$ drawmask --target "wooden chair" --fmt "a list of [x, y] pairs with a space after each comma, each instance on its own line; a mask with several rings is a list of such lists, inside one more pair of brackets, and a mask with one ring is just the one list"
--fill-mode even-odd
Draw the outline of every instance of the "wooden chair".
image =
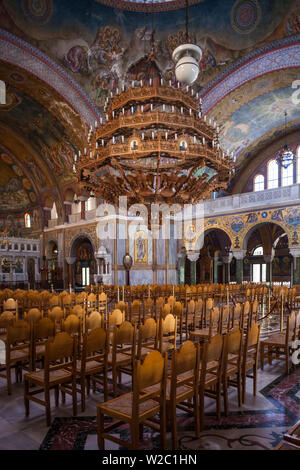
[[52, 308], [50, 312], [48, 312], [48, 316], [55, 324], [56, 330], [59, 331], [60, 331], [62, 327], [62, 323], [64, 316], [64, 314], [62, 308], [58, 306], [56, 306]]
[[141, 317], [142, 311], [141, 305], [141, 301], [136, 299], [136, 300], [133, 301], [130, 306], [130, 323], [140, 324], [142, 319]]
[[[270, 336], [266, 339], [260, 342], [260, 359], [261, 369], [264, 370], [264, 365], [265, 357], [267, 357], [270, 365], [273, 359], [285, 361], [286, 369], [286, 374], [289, 374], [290, 368], [290, 360], [292, 344], [296, 337], [296, 313], [292, 312], [287, 318], [287, 322], [286, 331], [281, 333], [275, 333]], [[267, 352], [265, 355], [265, 348], [267, 348]]]
[[13, 313], [15, 316], [17, 321], [18, 319], [18, 301], [12, 298], [8, 298], [7, 300], [3, 302], [3, 311], [9, 311]]
[[140, 360], [144, 358], [147, 354], [153, 350], [157, 349], [158, 343], [158, 330], [159, 330], [158, 326], [159, 322], [157, 322], [152, 318], [148, 318], [144, 323], [139, 326], [138, 333], [138, 338], [137, 353], [136, 357]]
[[125, 320], [125, 315], [124, 311], [122, 312], [121, 310], [115, 309], [112, 313], [108, 315], [108, 320], [107, 325], [108, 329], [110, 329], [116, 326], [118, 326], [122, 324]]
[[[181, 346], [179, 351], [173, 350], [171, 374], [168, 378], [166, 399], [167, 409], [167, 415], [171, 421], [172, 437], [172, 449], [178, 449], [178, 439], [176, 413], [176, 407], [194, 415], [195, 421], [195, 429], [196, 437], [200, 438], [199, 394], [199, 367], [200, 345], [195, 345], [192, 341], [187, 341]], [[188, 399], [188, 403], [184, 404], [185, 403]]]
[[108, 313], [107, 302], [107, 294], [104, 292], [103, 292], [99, 294], [98, 299], [98, 310], [101, 315], [103, 315], [105, 320], [107, 320]]
[[[221, 393], [222, 383], [223, 361], [223, 343], [224, 343], [222, 335], [217, 334], [211, 338], [209, 342], [205, 342], [203, 346], [201, 362], [200, 363], [199, 392], [200, 422], [200, 430], [204, 430], [204, 397], [207, 396], [216, 400], [216, 409], [218, 420], [221, 416]], [[212, 390], [213, 387], [216, 391]]]
[[67, 332], [70, 336], [75, 337], [76, 337], [76, 343], [78, 347], [78, 351], [79, 351], [81, 338], [81, 323], [79, 318], [75, 315], [70, 314], [66, 319], [62, 321], [62, 330], [63, 332]]
[[[246, 381], [247, 377], [253, 379], [253, 395], [256, 396], [257, 384], [258, 354], [259, 356], [259, 343], [260, 327], [257, 323], [253, 323], [251, 327], [247, 330], [244, 350], [243, 354], [242, 369], [242, 403], [246, 402], [245, 401], [246, 391]], [[246, 373], [253, 370], [253, 375], [248, 374]]]
[[23, 380], [22, 379], [22, 368], [29, 365], [31, 361], [30, 348], [31, 329], [29, 323], [23, 320], [18, 320], [13, 323], [13, 325], [7, 327], [7, 333], [5, 345], [6, 351], [5, 365], [0, 365], [0, 377], [5, 378], [7, 382], [7, 390], [9, 396], [12, 392], [11, 369], [15, 369], [16, 382]]
[[234, 307], [232, 313], [231, 329], [232, 328], [243, 328], [242, 315], [242, 307], [240, 303], [237, 303]]
[[190, 337], [201, 342], [202, 341], [208, 341], [216, 334], [220, 331], [220, 328], [221, 316], [219, 307], [214, 307], [214, 308], [210, 310], [209, 318], [209, 322], [206, 322], [207, 326], [204, 328], [198, 330], [190, 331]]
[[[138, 359], [135, 363], [133, 373], [133, 391], [102, 404], [98, 405], [97, 410], [98, 436], [98, 448], [104, 450], [104, 440], [107, 439], [133, 450], [138, 450], [139, 446], [139, 438], [143, 430], [144, 424], [157, 429], [154, 423], [150, 422], [150, 418], [160, 412], [160, 425], [161, 447], [165, 450], [166, 420], [166, 377], [167, 359], [166, 355], [162, 356], [158, 351], [153, 351], [146, 356], [142, 364]], [[108, 432], [119, 427], [119, 426], [129, 422], [131, 434], [131, 442], [123, 441]], [[104, 416], [110, 416], [116, 420], [104, 427]]]
[[6, 342], [7, 336], [7, 329], [8, 327], [13, 325], [13, 324], [16, 320], [14, 313], [5, 311], [1, 313], [0, 318], [0, 341]]
[[86, 318], [86, 323], [85, 327], [84, 332], [89, 332], [97, 328], [102, 328], [104, 325], [104, 320], [102, 315], [97, 311], [92, 311]]
[[183, 304], [180, 302], [175, 302], [173, 306], [173, 314], [177, 319], [177, 324], [179, 327], [180, 344], [181, 342], [182, 344], [183, 328]]
[[42, 317], [43, 315], [41, 311], [37, 308], [31, 308], [28, 312], [24, 312], [24, 320], [31, 322], [35, 322], [39, 321]]
[[219, 332], [222, 334], [226, 334], [230, 329], [230, 322], [231, 316], [230, 307], [228, 306], [226, 306], [222, 308], [221, 313], [220, 323]]
[[60, 299], [58, 295], [52, 295], [50, 299], [49, 300], [49, 306], [52, 310], [53, 307], [61, 307], [60, 303]]
[[165, 318], [161, 318], [159, 325], [159, 350], [162, 354], [171, 350], [176, 349], [177, 323], [177, 318], [171, 314], [167, 314]]
[[97, 298], [96, 294], [92, 293], [91, 293], [87, 296], [86, 307], [86, 314], [88, 314], [91, 312], [96, 310], [98, 306], [97, 305]]
[[195, 299], [194, 301], [193, 299], [188, 302], [186, 310], [184, 325], [185, 327], [185, 335], [186, 339], [188, 338], [188, 334], [190, 329], [191, 329], [191, 325], [193, 327], [195, 319], [195, 304], [196, 306]]
[[[96, 383], [100, 383], [103, 387], [104, 398], [105, 402], [108, 398], [107, 373], [108, 336], [106, 330], [102, 328], [94, 328], [89, 334], [85, 333], [83, 337], [83, 344], [81, 354], [81, 359], [76, 361], [76, 382], [79, 382], [81, 388], [76, 388], [76, 392], [80, 393], [81, 399], [81, 412], [85, 411], [86, 395], [86, 389], [89, 396], [90, 390], [90, 383], [92, 379], [94, 394], [96, 390]], [[65, 400], [64, 394], [66, 393], [72, 394], [72, 387], [68, 384], [62, 387], [63, 403]]]
[[32, 330], [32, 370], [36, 370], [36, 362], [40, 359], [44, 360], [46, 348], [46, 343], [49, 339], [55, 337], [55, 323], [49, 318], [42, 318], [34, 323]]
[[121, 376], [122, 372], [126, 372], [128, 374], [132, 374], [132, 368], [136, 351], [136, 326], [125, 320], [121, 325], [115, 326], [113, 331], [112, 348], [108, 356], [108, 364], [112, 371], [113, 393], [115, 398], [117, 395], [117, 378], [119, 379], [119, 383], [121, 383]]
[[[24, 378], [25, 382], [24, 394], [25, 412], [27, 418], [29, 415], [29, 406], [30, 400], [42, 405], [46, 408], [46, 425], [50, 427], [51, 421], [50, 390], [54, 388], [55, 392], [55, 403], [58, 407], [59, 391], [59, 387], [64, 383], [72, 382], [73, 414], [75, 417], [77, 414], [76, 384], [76, 375], [75, 371], [76, 363], [76, 339], [72, 337], [66, 332], [62, 332], [55, 336], [53, 340], [48, 340], [46, 344], [45, 357], [45, 368], [41, 370], [25, 374]], [[40, 393], [44, 393], [44, 400], [35, 396]], [[30, 384], [34, 384], [40, 387], [30, 390]]]
[[235, 328], [228, 333], [225, 338], [224, 349], [223, 379], [224, 404], [225, 414], [227, 417], [229, 413], [228, 396], [228, 386], [233, 386], [237, 388], [238, 396], [238, 405], [241, 406], [242, 402], [242, 376], [241, 378], [243, 336], [242, 330]]
[[155, 306], [155, 319], [156, 321], [160, 319], [161, 315], [165, 302], [163, 297], [159, 297], [156, 299]]
[[67, 294], [63, 296], [61, 300], [61, 305], [64, 313], [64, 317], [68, 316], [70, 313], [71, 307], [72, 309], [73, 300], [72, 296], [69, 294]]
[[117, 310], [115, 309], [119, 310], [124, 313], [124, 320], [128, 320], [128, 305], [127, 303], [123, 301], [119, 301], [115, 306], [114, 309]]
[[154, 303], [153, 299], [149, 297], [144, 301], [143, 310], [143, 321], [144, 323], [147, 318], [152, 318], [154, 315]]

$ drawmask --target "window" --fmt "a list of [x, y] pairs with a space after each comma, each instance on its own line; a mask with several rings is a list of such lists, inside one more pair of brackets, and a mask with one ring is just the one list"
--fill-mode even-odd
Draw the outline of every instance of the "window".
[[278, 165], [276, 161], [277, 160], [271, 160], [268, 164], [268, 186], [267, 184], [268, 189], [275, 188], [279, 187], [278, 186]]
[[254, 178], [254, 191], [260, 191], [264, 190], [264, 176], [260, 174]]
[[30, 214], [26, 213], [25, 216], [25, 226], [26, 228], [30, 228], [31, 226], [31, 218]]
[[90, 268], [88, 267], [83, 267], [82, 270], [82, 285], [84, 286], [88, 286], [90, 283]]
[[253, 256], [262, 256], [263, 254], [263, 247], [261, 246], [257, 247], [253, 252]]
[[277, 188], [278, 186], [278, 166], [276, 160], [271, 160], [268, 164], [268, 178], [267, 185], [268, 189], [273, 188]]
[[90, 211], [96, 208], [96, 198], [94, 197], [90, 197], [86, 202], [86, 207], [85, 205], [86, 211]]
[[282, 186], [286, 186], [294, 184], [293, 183], [293, 164], [292, 164], [287, 168], [282, 168]]

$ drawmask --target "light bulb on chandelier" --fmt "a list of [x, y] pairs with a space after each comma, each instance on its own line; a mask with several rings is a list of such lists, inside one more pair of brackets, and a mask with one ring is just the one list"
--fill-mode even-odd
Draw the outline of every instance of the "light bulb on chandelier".
[[178, 82], [190, 85], [194, 83], [197, 79], [199, 72], [199, 63], [202, 57], [202, 51], [200, 47], [196, 45], [189, 43], [188, 24], [188, 0], [186, 0], [186, 44], [180, 45], [173, 51], [172, 58], [175, 63], [175, 75]]

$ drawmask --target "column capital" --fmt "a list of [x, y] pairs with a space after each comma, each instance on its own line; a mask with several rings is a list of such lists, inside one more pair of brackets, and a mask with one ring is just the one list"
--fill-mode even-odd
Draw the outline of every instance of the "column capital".
[[66, 257], [65, 259], [67, 263], [67, 264], [71, 265], [75, 263], [76, 259], [76, 257]]
[[273, 261], [274, 257], [274, 253], [272, 254], [264, 255], [263, 257], [265, 262], [267, 263], [271, 263]]
[[232, 252], [232, 256], [237, 260], [243, 260], [245, 258], [246, 254], [246, 250], [233, 250]]
[[231, 254], [230, 252], [227, 256], [222, 256], [222, 259], [225, 264], [227, 264], [231, 263], [233, 256], [232, 252]]
[[194, 252], [190, 253], [187, 253], [187, 256], [190, 261], [193, 262], [197, 261], [200, 255], [200, 252]]
[[290, 253], [293, 257], [294, 258], [300, 258], [300, 247], [294, 248], [296, 247], [289, 247], [289, 251]]

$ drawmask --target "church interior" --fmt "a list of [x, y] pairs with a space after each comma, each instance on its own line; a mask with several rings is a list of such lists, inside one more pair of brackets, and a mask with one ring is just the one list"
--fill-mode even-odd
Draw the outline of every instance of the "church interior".
[[125, 449], [150, 451], [259, 450], [300, 450], [300, 5], [300, 0], [37, 0], [0, 0], [0, 450], [109, 450], [116, 453]]

